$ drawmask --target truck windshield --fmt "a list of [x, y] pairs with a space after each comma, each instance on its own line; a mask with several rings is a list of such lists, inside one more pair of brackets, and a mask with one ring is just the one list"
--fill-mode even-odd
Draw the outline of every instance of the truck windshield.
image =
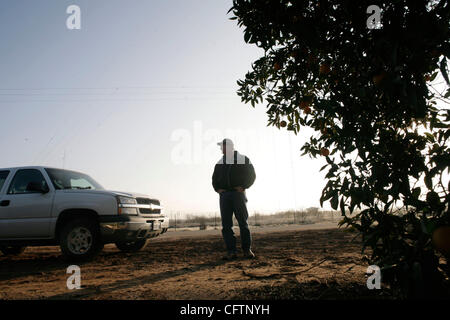
[[1, 191], [4, 184], [9, 174], [9, 171], [0, 171], [0, 191]]
[[82, 173], [66, 170], [45, 168], [56, 190], [74, 189], [83, 190], [103, 190], [104, 188], [88, 175]]

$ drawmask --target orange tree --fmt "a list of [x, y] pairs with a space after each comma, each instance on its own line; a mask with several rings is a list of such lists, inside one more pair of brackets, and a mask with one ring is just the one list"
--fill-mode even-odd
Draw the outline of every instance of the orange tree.
[[[389, 284], [397, 294], [406, 297], [434, 294], [439, 295], [448, 293], [446, 282], [449, 272], [442, 255], [450, 255], [448, 228], [439, 230], [438, 248], [433, 241], [433, 233], [438, 227], [450, 224], [448, 175], [450, 162], [449, 137], [450, 111], [448, 107], [449, 90], [446, 59], [450, 56], [449, 1], [399, 0], [380, 1], [372, 0], [314, 1], [290, 0], [234, 0], [230, 11], [240, 27], [244, 27], [244, 40], [263, 49], [265, 54], [252, 64], [252, 68], [239, 83], [238, 94], [245, 103], [266, 103], [269, 125], [289, 130], [296, 134], [304, 126], [316, 130], [301, 150], [313, 157], [320, 155], [326, 158], [327, 180], [320, 201], [329, 201], [334, 209], [340, 208], [343, 216], [342, 224], [358, 231], [361, 235], [368, 262], [379, 266], [382, 271], [382, 281]], [[374, 3], [381, 9], [381, 28], [369, 29], [367, 8]], [[438, 89], [432, 86], [438, 78], [442, 80]]]

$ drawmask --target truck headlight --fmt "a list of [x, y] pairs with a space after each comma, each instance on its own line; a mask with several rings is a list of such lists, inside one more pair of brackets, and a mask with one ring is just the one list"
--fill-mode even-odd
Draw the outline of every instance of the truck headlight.
[[118, 196], [117, 195], [118, 209], [118, 214], [125, 215], [138, 215], [137, 207], [133, 207], [138, 204], [137, 203], [136, 199], [130, 197]]
[[117, 199], [119, 204], [135, 204], [133, 205], [137, 204], [137, 203], [136, 199], [130, 197], [118, 196]]

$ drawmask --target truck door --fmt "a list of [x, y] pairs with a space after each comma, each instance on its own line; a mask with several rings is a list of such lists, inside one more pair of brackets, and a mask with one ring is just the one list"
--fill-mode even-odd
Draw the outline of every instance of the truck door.
[[54, 191], [49, 188], [49, 184], [40, 170], [36, 169], [20, 169], [15, 174], [8, 187], [4, 186], [4, 191], [0, 195], [0, 239], [50, 238], [50, 229], [51, 213], [54, 195]]

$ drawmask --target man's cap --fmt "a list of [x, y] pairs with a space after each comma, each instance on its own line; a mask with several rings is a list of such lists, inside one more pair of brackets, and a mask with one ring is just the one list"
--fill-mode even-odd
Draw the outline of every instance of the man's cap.
[[220, 142], [217, 143], [217, 145], [222, 146], [234, 146], [234, 144], [232, 140], [227, 138], [224, 139]]

